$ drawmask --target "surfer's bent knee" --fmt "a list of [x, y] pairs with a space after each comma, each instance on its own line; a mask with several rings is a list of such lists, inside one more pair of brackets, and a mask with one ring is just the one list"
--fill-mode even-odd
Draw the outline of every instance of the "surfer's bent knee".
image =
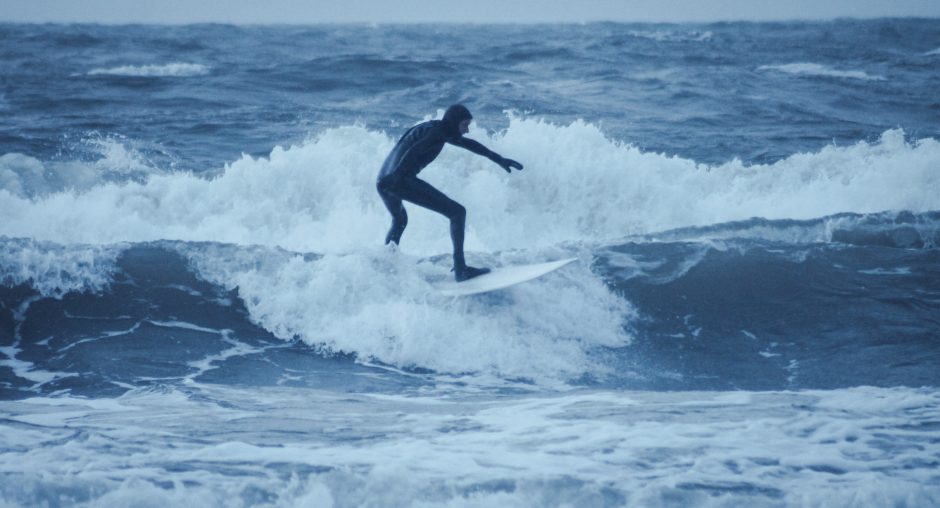
[[465, 221], [466, 217], [466, 208], [455, 201], [451, 212], [448, 217], [452, 220], [461, 221]]

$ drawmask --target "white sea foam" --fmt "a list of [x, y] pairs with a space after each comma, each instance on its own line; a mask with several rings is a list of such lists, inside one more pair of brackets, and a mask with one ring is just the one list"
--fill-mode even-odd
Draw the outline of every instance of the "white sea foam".
[[[508, 131], [492, 136], [477, 130], [470, 134], [501, 153], [524, 162], [526, 170], [508, 175], [487, 160], [451, 146], [421, 175], [468, 208], [467, 248], [471, 251], [497, 251], [516, 248], [541, 248], [567, 242], [590, 242], [687, 226], [701, 226], [755, 217], [808, 219], [844, 212], [870, 213], [885, 210], [926, 211], [940, 209], [940, 143], [930, 138], [908, 143], [900, 130], [887, 130], [879, 140], [846, 146], [827, 146], [814, 153], [799, 153], [769, 165], [745, 165], [737, 160], [711, 167], [686, 159], [649, 153], [606, 137], [598, 127], [582, 122], [561, 126], [530, 119], [512, 118]], [[154, 174], [144, 181], [101, 184], [29, 199], [13, 184], [0, 191], [0, 234], [73, 243], [106, 243], [168, 239], [276, 246], [299, 252], [347, 253], [380, 246], [390, 220], [374, 189], [375, 173], [394, 142], [387, 135], [355, 126], [329, 129], [308, 142], [287, 148], [276, 147], [267, 158], [244, 157], [228, 165], [218, 178], [208, 179], [185, 173]], [[408, 207], [410, 221], [402, 241], [402, 251], [415, 256], [450, 252], [446, 219], [416, 207]], [[49, 169], [37, 160], [16, 156], [27, 174]]]
[[911, 269], [908, 267], [898, 267], [891, 269], [885, 269], [880, 267], [876, 268], [864, 270], [859, 270], [859, 273], [870, 275], [887, 275], [891, 276], [904, 275], [911, 275]]
[[43, 296], [57, 297], [72, 291], [100, 291], [110, 283], [112, 274], [116, 271], [116, 259], [124, 247], [117, 245], [102, 246], [92, 245], [73, 245], [65, 246], [25, 239], [9, 239], [0, 237], [0, 284], [8, 285], [29, 284]]
[[[470, 373], [532, 379], [544, 383], [560, 382], [588, 373], [602, 378], [606, 367], [594, 355], [600, 348], [625, 346], [630, 340], [623, 327], [634, 314], [629, 304], [614, 295], [580, 263], [495, 298], [453, 299], [439, 296], [428, 281], [452, 278], [449, 262], [436, 263], [378, 249], [352, 254], [330, 254], [309, 261], [302, 256], [263, 256], [231, 246], [179, 244], [178, 248], [189, 257], [199, 276], [227, 288], [236, 288], [255, 322], [283, 339], [299, 338], [326, 351], [356, 353], [362, 361], [376, 360], [400, 367], [419, 367], [450, 374]], [[487, 265], [520, 262], [521, 253], [475, 258]], [[550, 250], [540, 255], [552, 258], [571, 255]], [[527, 256], [541, 254], [532, 250]]]
[[846, 78], [864, 80], [884, 80], [884, 76], [870, 75], [864, 71], [854, 70], [839, 70], [831, 68], [827, 66], [815, 63], [804, 63], [794, 63], [778, 65], [765, 65], [758, 68], [759, 71], [772, 70], [796, 75]]
[[188, 397], [177, 391], [136, 391], [107, 402], [70, 397], [39, 397], [20, 402], [0, 400], [0, 473], [18, 480], [0, 483], [0, 498], [15, 505], [40, 505], [50, 497], [59, 503], [95, 506], [137, 506], [254, 504], [276, 498], [279, 506], [753, 506], [935, 506], [940, 500], [935, 464], [939, 450], [933, 423], [940, 417], [940, 398], [935, 390], [859, 388], [808, 392], [727, 393], [577, 392], [494, 399], [388, 396], [195, 384], [198, 396]]
[[926, 56], [931, 56], [940, 55], [940, 48], [938, 48], [925, 53], [923, 54]]
[[130, 180], [144, 181], [148, 176], [159, 172], [134, 148], [127, 145], [131, 144], [127, 139], [111, 137], [95, 137], [82, 140], [82, 147], [98, 153], [97, 159], [91, 162], [79, 161], [58, 161], [45, 163], [33, 157], [18, 153], [10, 153], [0, 156], [0, 189], [19, 197], [30, 198], [66, 191], [83, 191], [106, 182], [122, 182]]
[[205, 75], [209, 73], [209, 68], [201, 64], [173, 62], [175, 63], [144, 65], [127, 65], [109, 68], [97, 68], [88, 72], [88, 75], [108, 75], [138, 77], [185, 77]]

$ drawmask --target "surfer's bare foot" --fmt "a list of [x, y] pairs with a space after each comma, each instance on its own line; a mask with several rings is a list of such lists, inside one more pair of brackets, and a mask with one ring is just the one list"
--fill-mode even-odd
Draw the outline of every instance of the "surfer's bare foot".
[[455, 267], [454, 271], [455, 273], [455, 278], [457, 282], [461, 282], [484, 274], [490, 272], [490, 268], [480, 268], [469, 266], [462, 267]]

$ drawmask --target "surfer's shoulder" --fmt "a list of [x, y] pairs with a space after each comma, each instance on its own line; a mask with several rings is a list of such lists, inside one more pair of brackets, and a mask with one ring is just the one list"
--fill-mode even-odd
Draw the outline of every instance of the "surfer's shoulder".
[[407, 130], [402, 136], [401, 140], [407, 140], [412, 142], [433, 137], [438, 137], [443, 135], [443, 129], [441, 129], [440, 120], [429, 120], [415, 125]]

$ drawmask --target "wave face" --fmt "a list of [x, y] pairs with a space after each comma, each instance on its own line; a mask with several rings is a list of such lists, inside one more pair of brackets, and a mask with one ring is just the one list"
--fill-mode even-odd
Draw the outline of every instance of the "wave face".
[[[0, 505], [391, 506], [936, 506], [940, 369], [940, 135], [935, 68], [939, 21], [908, 19], [806, 23], [612, 24], [537, 26], [122, 26], [0, 25]], [[415, 207], [398, 250], [381, 245], [390, 220], [373, 186], [382, 161], [405, 129], [458, 101], [467, 104], [476, 117], [469, 136], [526, 165], [509, 176], [487, 160], [450, 146], [421, 176], [467, 207], [467, 256], [474, 265], [503, 266], [574, 257], [577, 263], [507, 290], [466, 298], [443, 298], [433, 286], [452, 277], [446, 220]]]
[[[300, 254], [277, 248], [177, 241], [95, 246], [76, 246], [8, 239], [3, 242], [4, 304], [14, 328], [15, 356], [6, 363], [14, 372], [5, 381], [20, 390], [50, 391], [112, 385], [113, 389], [139, 382], [139, 367], [129, 363], [89, 373], [64, 369], [93, 350], [125, 347], [128, 341], [156, 341], [145, 347], [158, 348], [162, 334], [202, 337], [204, 346], [165, 352], [164, 367], [184, 374], [209, 356], [208, 350], [238, 343], [266, 362], [294, 340], [312, 347], [337, 369], [375, 363], [406, 371], [433, 373], [441, 379], [518, 380], [548, 386], [569, 384], [628, 389], [733, 389], [768, 390], [936, 384], [939, 380], [929, 359], [939, 353], [935, 342], [940, 214], [847, 214], [806, 221], [753, 220], [632, 237], [613, 244], [585, 243], [477, 256], [488, 265], [570, 256], [582, 259], [575, 267], [507, 292], [456, 300], [436, 295], [432, 283], [450, 277], [448, 256], [419, 257], [376, 249], [336, 254]], [[21, 372], [50, 372], [37, 382]], [[51, 340], [43, 320], [58, 322]]]

